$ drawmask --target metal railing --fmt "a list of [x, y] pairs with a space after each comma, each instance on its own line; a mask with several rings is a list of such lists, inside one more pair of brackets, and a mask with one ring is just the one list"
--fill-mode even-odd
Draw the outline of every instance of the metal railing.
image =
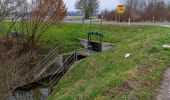
[[[28, 84], [32, 82], [35, 82], [36, 81], [35, 77], [36, 78], [35, 76], [40, 75], [43, 70], [50, 66], [50, 64], [51, 64], [56, 61], [56, 60], [59, 56], [60, 51], [59, 50], [61, 49], [58, 49], [62, 46], [58, 46], [50, 52], [46, 57], [33, 68], [24, 75], [22, 79], [21, 78], [19, 83], [18, 81], [19, 85], [18, 86], [13, 88], [13, 90], [9, 91], [9, 94], [8, 92], [7, 96], [11, 96], [9, 95], [18, 88]], [[61, 70], [63, 68], [65, 68], [61, 71], [63, 71], [61, 75], [59, 76], [61, 77], [55, 76], [55, 73], [57, 73], [60, 71], [58, 70], [49, 78], [51, 79], [50, 83], [54, 83], [58, 81], [65, 73], [74, 62], [78, 60], [76, 60], [77, 55], [76, 51], [81, 50], [79, 49], [76, 50], [76, 49], [73, 50], [71, 49], [69, 50], [74, 51], [72, 57], [71, 54], [59, 68]], [[77, 48], [75, 44], [79, 44], [80, 46], [80, 43], [76, 43], [77, 42], [73, 43], [69, 43], [70, 46], [71, 44], [73, 48], [76, 48]], [[69, 58], [71, 60], [69, 64], [68, 62]], [[66, 46], [68, 45], [67, 43]]]
[[[47, 68], [48, 67], [59, 57], [59, 52], [61, 51], [59, 51], [61, 47], [62, 46], [58, 46], [50, 52], [46, 57], [33, 68], [32, 67], [32, 71], [31, 69], [27, 74], [26, 72], [26, 76], [23, 77], [20, 82], [20, 86], [25, 85], [23, 84], [29, 83], [35, 81], [38, 77], [39, 76], [44, 72]], [[73, 48], [75, 48], [75, 44], [81, 44], [79, 43], [75, 43], [77, 42], [73, 43], [75, 42], [71, 43], [63, 45], [63, 46], [67, 45], [65, 46], [69, 45], [73, 45]], [[73, 51], [78, 51], [74, 49]], [[30, 78], [31, 77], [33, 78]]]
[[78, 60], [77, 57], [80, 50], [87, 50], [83, 48], [81, 49], [79, 49], [71, 53], [69, 57], [67, 57], [67, 59], [63, 62], [61, 66], [59, 67], [58, 68], [51, 76], [50, 74], [50, 77], [44, 80], [40, 81], [41, 84], [43, 84], [47, 82], [47, 81], [50, 82], [50, 83], [52, 86], [56, 84], [62, 77], [63, 75], [64, 77], [64, 75], [67, 71], [74, 63], [75, 62]]
[[49, 82], [51, 85], [57, 82], [66, 72], [72, 64], [76, 61], [77, 61], [77, 56], [76, 52], [73, 53], [69, 55], [71, 56], [67, 57], [67, 58], [62, 64], [59, 68], [58, 66], [58, 68], [54, 73], [50, 75], [50, 77], [44, 80], [41, 80], [39, 83], [43, 84], [47, 82]]
[[37, 74], [43, 70], [45, 68], [51, 65], [48, 65], [55, 60], [59, 55], [58, 50], [58, 48], [56, 48], [50, 52], [36, 67], [35, 65], [35, 69], [32, 70], [31, 75], [36, 76], [36, 74]]
[[[31, 70], [27, 73], [25, 77], [23, 77], [23, 79], [21, 81], [22, 84], [21, 85], [25, 84], [25, 82], [35, 80], [35, 76], [45, 68], [48, 66], [49, 62], [53, 61], [55, 58], [56, 60], [56, 58], [58, 55], [58, 48], [57, 47], [51, 51], [46, 57], [33, 68], [31, 69], [33, 70]], [[29, 77], [33, 77], [33, 79], [30, 79], [29, 81]]]

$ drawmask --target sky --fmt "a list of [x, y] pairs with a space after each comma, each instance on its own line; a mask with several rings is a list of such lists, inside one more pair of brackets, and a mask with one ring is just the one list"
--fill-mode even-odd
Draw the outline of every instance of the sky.
[[[116, 8], [120, 3], [121, 0], [99, 0], [100, 2], [100, 10], [106, 10], [104, 9], [112, 10]], [[76, 11], [75, 6], [75, 2], [78, 0], [64, 0], [64, 2], [65, 2], [68, 9], [68, 11]], [[170, 0], [164, 0], [167, 4], [169, 2], [170, 4]], [[32, 0], [27, 0], [30, 1]]]
[[[99, 0], [100, 2], [100, 10], [109, 9], [107, 10], [112, 10], [116, 8], [120, 3], [119, 1], [121, 0]], [[68, 11], [76, 11], [75, 6], [74, 6], [76, 1], [78, 0], [64, 0], [64, 2], [65, 2], [68, 9]]]

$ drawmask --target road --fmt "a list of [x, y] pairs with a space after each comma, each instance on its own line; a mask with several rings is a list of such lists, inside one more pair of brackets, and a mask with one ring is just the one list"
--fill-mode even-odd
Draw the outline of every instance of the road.
[[[130, 25], [144, 25], [157, 26], [170, 27], [170, 23], [168, 22], [131, 22]], [[107, 24], [118, 25], [128, 25], [128, 23], [126, 22], [122, 22], [118, 23], [120, 22], [110, 21], [103, 21], [103, 24]], [[72, 24], [70, 23], [78, 24], [82, 24], [82, 20], [79, 19], [78, 21], [78, 19], [74, 20], [67, 20], [67, 19], [63, 22], [67, 23]], [[102, 22], [98, 19], [94, 20], [95, 22], [92, 23], [94, 24], [99, 24]], [[91, 22], [89, 20], [85, 20], [84, 22], [85, 24], [89, 24]]]

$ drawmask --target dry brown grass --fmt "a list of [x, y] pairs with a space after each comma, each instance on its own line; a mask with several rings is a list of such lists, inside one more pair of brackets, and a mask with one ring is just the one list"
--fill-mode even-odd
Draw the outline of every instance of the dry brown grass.
[[[37, 55], [35, 51], [20, 53], [20, 46], [13, 44], [16, 42], [10, 43], [9, 41], [3, 40], [3, 43], [1, 39], [0, 46], [3, 48], [0, 48], [0, 97], [5, 97], [15, 88], [26, 82], [27, 81], [23, 81], [23, 78], [26, 78], [27, 73], [35, 66], [37, 59]], [[12, 46], [10, 47], [6, 45], [7, 43], [5, 42], [7, 42], [9, 43], [7, 44]]]

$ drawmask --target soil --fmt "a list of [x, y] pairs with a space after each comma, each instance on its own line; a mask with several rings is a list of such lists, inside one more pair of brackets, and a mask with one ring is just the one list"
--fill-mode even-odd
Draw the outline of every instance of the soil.
[[170, 68], [166, 70], [163, 81], [162, 80], [162, 84], [158, 92], [157, 99], [158, 100], [170, 100]]

